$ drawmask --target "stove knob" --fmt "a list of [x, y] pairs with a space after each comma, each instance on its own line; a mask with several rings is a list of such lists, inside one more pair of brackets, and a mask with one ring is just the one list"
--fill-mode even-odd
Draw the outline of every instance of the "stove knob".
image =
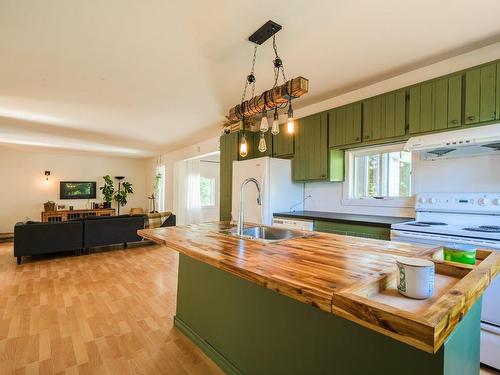
[[422, 197], [419, 198], [419, 203], [426, 203], [426, 198]]
[[434, 204], [438, 201], [434, 198], [431, 198], [427, 201], [429, 202], [427, 203]]
[[497, 199], [494, 199], [492, 203], [495, 205], [500, 205], [500, 199], [499, 198], [495, 198]]
[[484, 206], [489, 204], [489, 200], [486, 198], [480, 198], [478, 201], [479, 205]]

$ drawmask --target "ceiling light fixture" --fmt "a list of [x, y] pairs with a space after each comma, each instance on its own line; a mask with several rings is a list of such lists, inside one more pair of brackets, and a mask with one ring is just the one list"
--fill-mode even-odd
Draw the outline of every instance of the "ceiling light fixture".
[[[273, 21], [269, 21], [248, 38], [254, 45], [254, 49], [251, 72], [247, 75], [240, 104], [237, 105], [230, 109], [227, 117], [230, 123], [242, 121], [242, 135], [240, 143], [240, 156], [245, 157], [248, 153], [248, 146], [246, 138], [246, 126], [249, 119], [255, 115], [260, 114], [262, 115], [259, 129], [262, 133], [259, 142], [258, 148], [260, 152], [265, 152], [267, 148], [264, 134], [269, 130], [269, 122], [267, 116], [267, 110], [274, 110], [273, 121], [271, 131], [273, 135], [279, 134], [279, 117], [278, 110], [284, 108], [288, 105], [288, 112], [287, 129], [290, 134], [294, 134], [294, 123], [292, 105], [292, 100], [301, 96], [308, 92], [308, 80], [300, 76], [287, 81], [284, 69], [283, 61], [278, 54], [276, 39], [276, 34], [282, 27]], [[256, 80], [254, 70], [258, 46], [272, 37], [273, 41], [273, 48], [275, 55], [273, 62], [274, 70], [274, 83], [272, 88], [255, 97], [255, 84]], [[246, 94], [249, 86], [251, 86], [252, 95], [250, 99], [246, 101]], [[283, 83], [278, 85], [281, 76]]]

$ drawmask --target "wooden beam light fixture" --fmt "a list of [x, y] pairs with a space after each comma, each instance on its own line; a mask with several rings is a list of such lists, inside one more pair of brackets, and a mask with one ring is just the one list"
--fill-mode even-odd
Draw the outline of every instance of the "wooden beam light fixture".
[[[243, 92], [240, 104], [231, 108], [227, 117], [230, 123], [242, 121], [243, 125], [243, 134], [241, 138], [240, 151], [240, 156], [245, 157], [248, 153], [245, 130], [245, 123], [252, 117], [261, 113], [261, 118], [260, 127], [261, 135], [258, 150], [264, 153], [267, 149], [264, 135], [269, 129], [269, 122], [267, 116], [268, 111], [274, 111], [271, 132], [274, 136], [279, 133], [279, 121], [278, 110], [285, 108], [288, 104], [287, 118], [287, 129], [290, 134], [294, 134], [294, 122], [292, 106], [292, 100], [300, 97], [308, 92], [308, 80], [300, 76], [287, 81], [282, 60], [278, 54], [276, 40], [276, 34], [282, 27], [273, 21], [269, 21], [248, 38], [254, 45], [254, 49], [251, 72], [247, 75]], [[273, 60], [274, 70], [274, 83], [272, 87], [259, 95], [255, 95], [255, 85], [256, 79], [254, 71], [258, 46], [262, 44], [271, 37], [275, 54], [275, 59]], [[251, 98], [246, 100], [247, 89], [251, 87]], [[282, 84], [277, 83], [282, 78]]]

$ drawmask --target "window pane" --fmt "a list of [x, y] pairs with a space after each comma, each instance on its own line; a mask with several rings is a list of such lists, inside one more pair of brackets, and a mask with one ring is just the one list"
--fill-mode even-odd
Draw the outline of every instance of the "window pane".
[[354, 172], [353, 181], [354, 185], [352, 190], [354, 198], [385, 197], [411, 197], [411, 153], [403, 151], [395, 151], [397, 152], [376, 153], [354, 157]]
[[204, 206], [214, 206], [215, 204], [215, 180], [214, 178], [210, 178], [200, 177], [200, 197], [201, 205]]

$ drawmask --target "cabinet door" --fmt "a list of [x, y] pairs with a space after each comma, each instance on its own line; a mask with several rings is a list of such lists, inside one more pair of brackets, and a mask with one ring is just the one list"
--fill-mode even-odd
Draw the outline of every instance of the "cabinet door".
[[455, 75], [450, 77], [426, 83], [410, 88], [409, 121], [409, 126], [410, 134], [415, 134], [428, 132], [456, 127], [461, 125], [462, 91], [462, 80], [461, 75]]
[[361, 104], [360, 102], [333, 109], [328, 112], [329, 122], [329, 138], [328, 147], [335, 147], [357, 143], [361, 142]]
[[467, 71], [465, 75], [465, 124], [473, 124], [490, 121], [496, 119], [496, 109], [497, 101], [496, 97], [497, 87], [497, 64], [492, 64]]
[[499, 119], [500, 119], [500, 63], [498, 63], [497, 66], [497, 77], [496, 94], [497, 92], [496, 98], [497, 102], [496, 109], [496, 118]]
[[406, 93], [404, 89], [394, 92], [368, 99], [363, 102], [363, 141], [369, 141], [396, 137], [405, 135], [405, 110], [406, 105], [405, 101]]
[[293, 156], [294, 152], [294, 134], [289, 134], [287, 131], [287, 124], [280, 124], [280, 131], [277, 136], [272, 136], [273, 140], [273, 157], [289, 157]]
[[267, 148], [265, 152], [262, 152], [258, 149], [261, 136], [261, 132], [259, 131], [253, 133], [253, 157], [256, 158], [260, 157], [269, 156], [271, 157], [273, 152], [273, 138], [270, 132], [271, 131], [269, 131], [264, 134], [264, 138], [266, 143]]
[[220, 221], [226, 221], [231, 220], [232, 190], [232, 164], [234, 160], [238, 160], [238, 133], [231, 133], [221, 136], [220, 141], [220, 200], [219, 198], [220, 206]]
[[327, 112], [321, 113], [303, 118], [296, 121], [295, 146], [295, 152], [292, 164], [292, 174], [295, 181], [324, 180], [328, 179], [328, 129]]

